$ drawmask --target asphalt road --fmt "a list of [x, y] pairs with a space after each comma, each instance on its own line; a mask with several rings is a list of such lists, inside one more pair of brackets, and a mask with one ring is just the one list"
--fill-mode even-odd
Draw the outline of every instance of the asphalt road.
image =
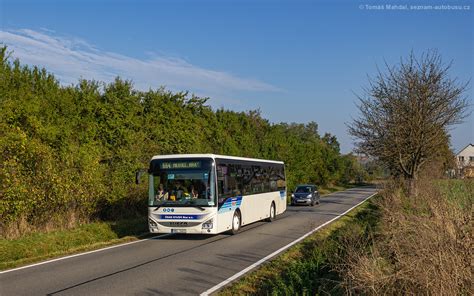
[[114, 248], [0, 274], [0, 296], [11, 295], [172, 295], [199, 294], [222, 282], [252, 264], [295, 240], [311, 230], [342, 213], [374, 193], [376, 189], [367, 187], [348, 190], [323, 197], [320, 204], [313, 207], [288, 207], [286, 212], [271, 223], [259, 222], [244, 227], [240, 233], [235, 236], [224, 234], [214, 236], [194, 235], [169, 235], [164, 237], [148, 239], [137, 243]]

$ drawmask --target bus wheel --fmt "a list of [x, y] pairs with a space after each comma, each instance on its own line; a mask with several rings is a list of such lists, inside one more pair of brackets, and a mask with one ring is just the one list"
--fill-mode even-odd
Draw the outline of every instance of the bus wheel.
[[232, 221], [232, 227], [231, 234], [235, 234], [240, 230], [241, 224], [241, 216], [239, 211], [237, 209], [234, 213], [234, 215]]
[[269, 218], [266, 219], [266, 221], [271, 222], [274, 220], [276, 215], [275, 204], [272, 202], [270, 209], [270, 213]]

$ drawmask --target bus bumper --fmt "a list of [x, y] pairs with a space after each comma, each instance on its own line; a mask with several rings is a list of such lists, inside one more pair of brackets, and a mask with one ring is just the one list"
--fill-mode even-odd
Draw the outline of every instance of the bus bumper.
[[[156, 221], [150, 221], [149, 225], [149, 229], [150, 233], [162, 233], [167, 234], [167, 233], [190, 234], [216, 234], [217, 232], [216, 225], [213, 223], [200, 223], [196, 225], [190, 226], [184, 226], [180, 225], [181, 221], [175, 221], [177, 222], [169, 221], [164, 221], [160, 222], [160, 221], [154, 222]], [[169, 225], [173, 223], [177, 223], [174, 225]]]

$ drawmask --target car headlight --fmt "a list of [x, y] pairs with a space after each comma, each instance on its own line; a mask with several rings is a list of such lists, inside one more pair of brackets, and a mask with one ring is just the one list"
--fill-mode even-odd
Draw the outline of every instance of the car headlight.
[[293, 194], [291, 194], [291, 197], [294, 198], [296, 196]]
[[312, 194], [310, 194], [306, 197], [308, 198], [312, 198]]

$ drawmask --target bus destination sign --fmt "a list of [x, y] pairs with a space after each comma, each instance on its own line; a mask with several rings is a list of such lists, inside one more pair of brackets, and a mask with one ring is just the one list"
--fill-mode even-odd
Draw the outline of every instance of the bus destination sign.
[[199, 161], [190, 161], [188, 162], [163, 162], [160, 164], [160, 168], [163, 169], [197, 169], [201, 168], [201, 162]]

